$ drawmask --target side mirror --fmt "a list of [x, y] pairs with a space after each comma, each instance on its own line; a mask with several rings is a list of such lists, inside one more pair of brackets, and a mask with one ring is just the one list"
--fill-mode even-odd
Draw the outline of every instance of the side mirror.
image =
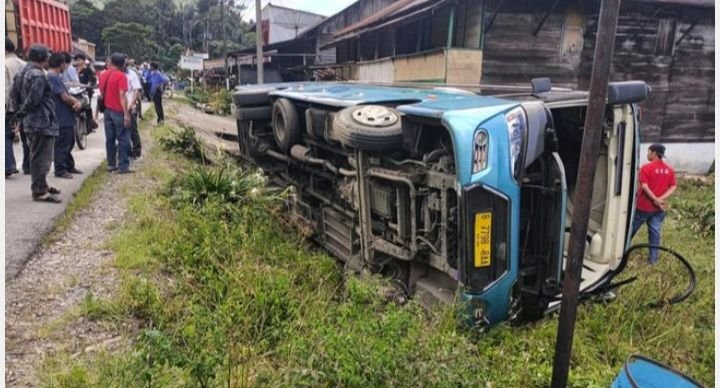
[[623, 82], [612, 82], [608, 84], [608, 89], [607, 102], [609, 105], [613, 105], [633, 103], [641, 102], [645, 100], [651, 91], [651, 87], [643, 81], [625, 81]]

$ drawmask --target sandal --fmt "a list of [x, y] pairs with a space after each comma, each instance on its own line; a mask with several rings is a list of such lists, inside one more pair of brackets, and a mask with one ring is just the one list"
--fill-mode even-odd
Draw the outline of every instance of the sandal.
[[52, 194], [48, 193], [43, 194], [38, 196], [33, 196], [33, 200], [35, 201], [42, 202], [57, 203], [61, 203], [61, 199]]
[[48, 186], [47, 193], [54, 195], [62, 194], [61, 193], [61, 191], [53, 187], [49, 187]]

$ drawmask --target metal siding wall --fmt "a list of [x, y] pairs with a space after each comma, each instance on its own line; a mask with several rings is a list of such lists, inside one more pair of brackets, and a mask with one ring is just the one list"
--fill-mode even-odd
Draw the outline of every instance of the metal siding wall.
[[[617, 32], [611, 80], [616, 81], [635, 79], [646, 81], [653, 89], [648, 99], [642, 104], [643, 116], [641, 137], [643, 142], [714, 142], [715, 137], [714, 104], [714, 56], [715, 32], [713, 16], [709, 11], [681, 42], [676, 43], [702, 11], [679, 6], [664, 8], [658, 12], [659, 5], [623, 3]], [[673, 18], [677, 21], [672, 55], [656, 55], [658, 33], [661, 20]], [[587, 89], [592, 63], [596, 30], [586, 32], [585, 47], [583, 51], [579, 87]], [[598, 14], [588, 14], [588, 25], [593, 26]]]
[[[565, 8], [561, 6], [551, 13], [536, 36], [533, 36], [533, 32], [553, 2], [549, 0], [539, 1], [521, 1], [505, 2], [485, 38], [483, 51], [482, 82], [490, 84], [529, 85], [532, 78], [541, 77], [550, 77], [555, 86], [575, 87], [578, 81], [580, 58], [580, 51], [572, 55], [560, 56], [563, 30], [565, 19]], [[497, 4], [497, 0], [488, 2], [486, 7], [488, 21]]]

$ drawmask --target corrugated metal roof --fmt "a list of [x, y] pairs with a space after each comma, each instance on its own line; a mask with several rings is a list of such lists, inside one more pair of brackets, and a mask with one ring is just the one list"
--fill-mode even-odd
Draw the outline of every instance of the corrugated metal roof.
[[334, 37], [336, 38], [370, 25], [377, 22], [392, 18], [408, 10], [437, 0], [400, 0], [386, 7], [362, 20], [335, 32]]
[[381, 18], [376, 18], [371, 21], [364, 23], [368, 18], [369, 20], [372, 16], [341, 31], [347, 31], [341, 34], [340, 31], [332, 36], [336, 38], [320, 47], [326, 48], [353, 37], [358, 36], [364, 33], [379, 29], [411, 19], [440, 6], [448, 2], [450, 0], [415, 0], [408, 4], [405, 4], [401, 7], [394, 10], [394, 12], [389, 12]]
[[714, 8], [715, 5], [714, 0], [630, 0], [633, 2], [651, 3], [655, 4], [664, 5], [664, 4], [671, 5], [692, 6], [701, 7], [710, 7]]

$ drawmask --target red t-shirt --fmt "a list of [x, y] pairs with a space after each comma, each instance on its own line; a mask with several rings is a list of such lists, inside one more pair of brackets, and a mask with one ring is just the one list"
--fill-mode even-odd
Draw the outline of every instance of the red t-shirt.
[[[639, 175], [639, 182], [641, 186], [644, 182], [656, 197], [660, 197], [671, 187], [676, 185], [675, 175], [674, 170], [660, 159], [655, 160], [655, 161], [648, 163], [641, 167]], [[662, 210], [655, 205], [648, 195], [640, 187], [638, 192], [637, 209], [641, 211], [650, 212], [654, 212]]]
[[117, 70], [112, 69], [110, 70], [103, 71], [98, 82], [105, 106], [108, 109], [119, 112], [123, 112], [119, 92], [128, 90], [128, 82], [126, 74]]

